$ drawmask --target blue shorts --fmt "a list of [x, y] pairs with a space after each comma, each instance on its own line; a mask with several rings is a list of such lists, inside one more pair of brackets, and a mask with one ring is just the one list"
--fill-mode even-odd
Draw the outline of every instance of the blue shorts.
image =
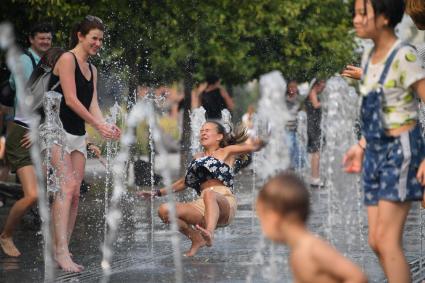
[[383, 139], [372, 141], [368, 141], [363, 164], [363, 172], [364, 200], [366, 206], [377, 205], [379, 200], [386, 200], [395, 202], [414, 201], [422, 200], [424, 187], [417, 181], [416, 176], [419, 166], [424, 156], [425, 146], [418, 126], [409, 132], [404, 133], [398, 137], [386, 137]]

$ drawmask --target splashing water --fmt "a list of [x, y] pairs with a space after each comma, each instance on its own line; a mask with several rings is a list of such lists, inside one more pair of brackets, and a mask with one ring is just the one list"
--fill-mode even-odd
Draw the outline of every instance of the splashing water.
[[[255, 153], [254, 175], [258, 177], [261, 185], [270, 177], [281, 171], [287, 169], [289, 165], [289, 155], [288, 148], [286, 143], [287, 137], [285, 130], [285, 126], [290, 117], [288, 113], [284, 96], [286, 92], [286, 83], [282, 75], [279, 71], [274, 71], [260, 77], [260, 87], [261, 97], [258, 106], [258, 111], [254, 121], [254, 126], [256, 134], [259, 138], [267, 142], [267, 146], [257, 153]], [[269, 266], [265, 267], [268, 271], [267, 279], [272, 281], [276, 279], [276, 265], [275, 249], [274, 245], [269, 245], [270, 253]], [[252, 202], [252, 217], [254, 216], [255, 202], [257, 191], [253, 189]], [[248, 273], [247, 282], [251, 282], [254, 273], [255, 264]], [[264, 240], [261, 239], [258, 250], [260, 251]]]
[[297, 173], [301, 176], [306, 177], [307, 171], [310, 166], [308, 158], [306, 158], [308, 137], [307, 136], [307, 115], [305, 111], [299, 111], [297, 114], [297, 125], [296, 136], [298, 151], [297, 149], [298, 154], [295, 169]]
[[108, 282], [111, 272], [111, 262], [113, 253], [112, 246], [116, 238], [118, 227], [120, 223], [122, 215], [119, 205], [121, 198], [126, 191], [125, 178], [126, 164], [130, 157], [130, 146], [135, 143], [136, 136], [135, 132], [138, 124], [143, 121], [147, 121], [149, 125], [152, 125], [152, 137], [156, 145], [161, 158], [159, 163], [159, 167], [162, 173], [167, 191], [169, 212], [170, 214], [173, 251], [174, 251], [174, 262], [176, 270], [175, 279], [178, 283], [182, 282], [182, 268], [180, 254], [180, 249], [178, 235], [178, 229], [176, 220], [174, 195], [171, 189], [171, 179], [169, 169], [167, 164], [168, 154], [163, 145], [160, 132], [155, 119], [155, 113], [153, 103], [149, 101], [144, 100], [135, 104], [128, 117], [127, 124], [127, 128], [121, 139], [120, 146], [120, 150], [116, 158], [112, 169], [114, 178], [114, 188], [110, 204], [110, 208], [107, 217], [108, 228], [108, 233], [102, 249], [103, 255], [103, 259], [101, 265], [104, 273], [103, 274], [102, 282]]
[[233, 127], [232, 119], [231, 114], [228, 109], [223, 109], [221, 112], [221, 118], [222, 116], [221, 122], [222, 120], [222, 125], [223, 125], [227, 133], [230, 133], [232, 131]]
[[200, 142], [200, 130], [202, 126], [206, 121], [205, 115], [206, 111], [203, 107], [200, 107], [193, 110], [192, 111], [190, 115], [191, 135], [191, 151], [192, 155], [202, 151], [202, 148]]
[[276, 70], [260, 77], [260, 87], [261, 97], [258, 106], [257, 118], [255, 122], [257, 135], [267, 142], [267, 146], [257, 153], [257, 167], [262, 169], [256, 172], [263, 181], [280, 171], [287, 169], [289, 165], [289, 157], [288, 148], [285, 142], [286, 139], [285, 126], [290, 117], [288, 113], [285, 100], [283, 98], [286, 92], [286, 83], [281, 73]]
[[61, 147], [61, 160], [63, 161], [64, 148], [65, 140], [64, 142], [65, 132], [59, 116], [60, 106], [62, 96], [59, 92], [50, 91], [45, 93], [43, 104], [44, 112], [46, 116], [44, 122], [39, 126], [40, 148], [45, 149], [44, 154], [44, 160], [43, 164], [47, 169], [46, 173], [47, 175], [47, 193], [57, 193], [60, 189], [60, 179], [63, 176], [58, 176], [57, 170], [52, 165], [51, 156], [51, 149], [55, 144]]
[[[106, 215], [108, 214], [109, 206], [109, 194], [112, 183], [111, 160], [116, 156], [118, 143], [112, 140], [107, 140], [106, 147], [106, 162], [105, 166], [106, 168], [105, 181], [104, 204], [104, 213], [105, 217], [104, 228], [104, 240], [106, 239], [107, 231], [107, 226]], [[110, 109], [110, 115], [106, 119], [107, 124], [116, 124], [118, 119], [122, 114], [121, 108], [116, 101]]]
[[323, 91], [322, 106], [323, 110], [322, 119], [322, 131], [325, 141], [322, 147], [322, 155], [320, 167], [322, 176], [326, 181], [326, 189], [328, 210], [327, 215], [327, 221], [325, 227], [324, 236], [343, 253], [351, 257], [360, 255], [360, 261], [363, 262], [363, 251], [357, 251], [358, 247], [364, 247], [367, 243], [363, 235], [363, 226], [364, 218], [361, 198], [362, 194], [359, 175], [345, 173], [342, 164], [342, 157], [349, 148], [357, 142], [357, 136], [354, 130], [358, 111], [359, 100], [354, 88], [348, 86], [347, 82], [342, 77], [333, 77], [327, 81], [325, 90]]

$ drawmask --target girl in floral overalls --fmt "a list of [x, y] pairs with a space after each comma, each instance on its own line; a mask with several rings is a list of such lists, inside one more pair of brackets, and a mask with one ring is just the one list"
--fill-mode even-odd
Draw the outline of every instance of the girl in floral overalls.
[[362, 137], [358, 144], [351, 147], [344, 157], [345, 170], [350, 173], [363, 172], [364, 202], [367, 207], [369, 230], [369, 245], [378, 257], [389, 283], [411, 282], [409, 267], [402, 249], [402, 237], [404, 225], [412, 202], [422, 200], [425, 181], [425, 147], [418, 124], [418, 101], [416, 94], [425, 101], [425, 71], [421, 66], [414, 48], [400, 41], [395, 35], [394, 28], [402, 19], [404, 8], [404, 0], [355, 0], [354, 26], [358, 37], [372, 39], [375, 48], [364, 54], [362, 64], [363, 74], [360, 90], [362, 97], [361, 117]]

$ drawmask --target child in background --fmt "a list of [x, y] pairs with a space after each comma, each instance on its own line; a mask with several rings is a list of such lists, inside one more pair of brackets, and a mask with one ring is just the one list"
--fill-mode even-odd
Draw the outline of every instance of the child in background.
[[270, 179], [261, 190], [257, 199], [257, 213], [260, 220], [263, 232], [268, 238], [276, 242], [285, 244], [289, 247], [290, 251], [289, 263], [291, 267], [294, 278], [294, 282], [312, 282], [316, 283], [349, 282], [367, 282], [367, 279], [360, 269], [353, 263], [344, 257], [334, 248], [313, 234], [307, 229], [306, 224], [309, 214], [310, 208], [309, 194], [304, 183], [296, 174], [288, 172], [284, 172]]

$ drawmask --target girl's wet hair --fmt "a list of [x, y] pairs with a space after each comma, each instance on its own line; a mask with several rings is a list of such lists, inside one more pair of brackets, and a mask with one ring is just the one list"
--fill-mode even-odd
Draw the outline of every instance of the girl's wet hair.
[[389, 21], [388, 26], [394, 29], [396, 25], [401, 22], [405, 9], [405, 4], [404, 0], [363, 0], [365, 9], [367, 14], [366, 5], [368, 2], [372, 5], [375, 15], [382, 15], [386, 17]]
[[221, 147], [225, 147], [231, 145], [239, 144], [243, 143], [248, 139], [248, 135], [245, 127], [244, 127], [240, 125], [237, 126], [235, 131], [233, 132], [231, 128], [229, 133], [227, 133], [225, 128], [222, 124], [214, 120], [207, 120], [206, 123], [211, 123], [216, 125], [218, 133], [223, 135], [223, 138], [220, 142], [219, 146]]
[[258, 200], [266, 207], [276, 212], [282, 216], [295, 215], [298, 219], [304, 223], [307, 221], [310, 212], [309, 193], [304, 182], [299, 176], [294, 173], [289, 171], [285, 171], [269, 179], [260, 191], [258, 195]]
[[78, 32], [85, 36], [86, 35], [92, 30], [97, 29], [103, 31], [104, 31], [104, 26], [103, 22], [100, 18], [90, 15], [88, 15], [80, 22], [74, 25], [74, 27], [72, 30], [70, 38], [70, 49], [73, 49], [77, 45], [79, 41], [78, 36]]

